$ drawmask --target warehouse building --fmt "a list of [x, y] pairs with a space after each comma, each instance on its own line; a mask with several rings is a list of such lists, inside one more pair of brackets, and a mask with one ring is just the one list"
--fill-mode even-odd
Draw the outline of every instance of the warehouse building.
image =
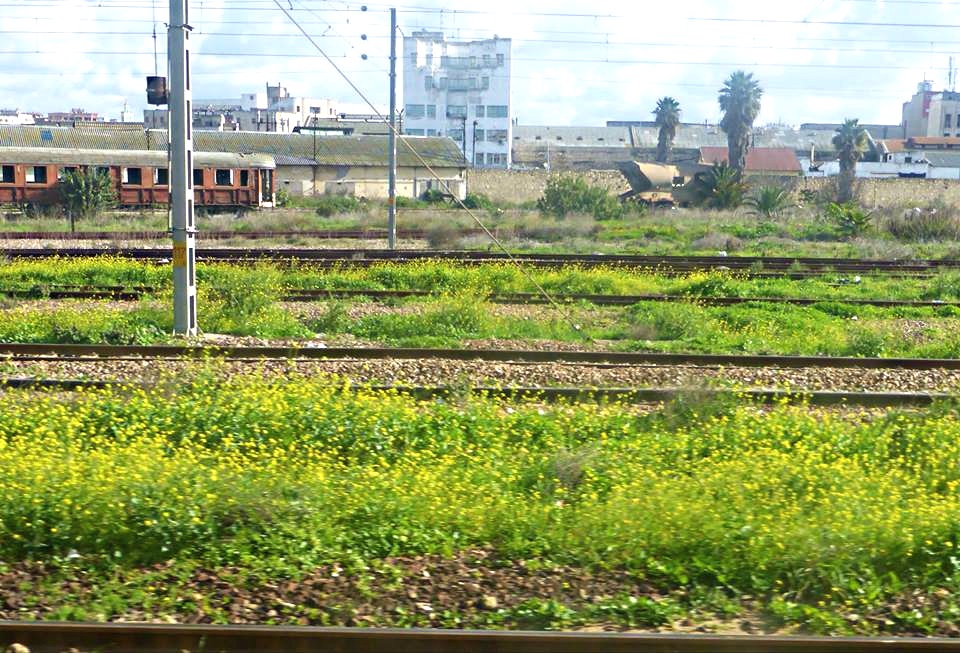
[[[270, 154], [276, 160], [278, 188], [286, 189], [291, 195], [342, 194], [374, 199], [387, 197], [388, 157], [388, 137], [373, 135], [349, 136], [325, 136], [316, 134], [194, 131], [194, 149], [199, 152], [216, 152], [240, 154]], [[19, 126], [0, 125], [0, 147], [89, 149], [146, 151], [167, 149], [167, 133], [163, 130], [147, 130], [135, 124], [82, 123], [72, 127]], [[429, 189], [447, 190], [462, 199], [466, 194], [466, 162], [456, 142], [444, 137], [404, 137], [398, 140], [397, 196], [415, 198]], [[430, 170], [438, 175], [442, 182], [436, 180]]]

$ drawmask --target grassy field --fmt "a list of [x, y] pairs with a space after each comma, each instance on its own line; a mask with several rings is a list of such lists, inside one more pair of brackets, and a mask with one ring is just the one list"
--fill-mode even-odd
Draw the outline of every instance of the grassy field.
[[[652, 273], [596, 269], [532, 270], [532, 280], [511, 266], [496, 264], [476, 268], [429, 262], [412, 265], [387, 264], [363, 269], [320, 270], [306, 266], [284, 269], [267, 266], [202, 265], [198, 269], [202, 329], [206, 332], [271, 339], [352, 338], [367, 342], [401, 346], [461, 347], [472, 341], [491, 341], [572, 343], [621, 350], [720, 353], [812, 354], [858, 356], [957, 357], [960, 353], [960, 311], [954, 307], [858, 307], [843, 300], [865, 298], [960, 300], [960, 275], [950, 272], [918, 280], [864, 277], [858, 282], [830, 273], [819, 279], [754, 279], [723, 273], [698, 273], [683, 277], [668, 277]], [[107, 259], [98, 261], [11, 262], [0, 266], [0, 288], [31, 290], [41, 300], [46, 290], [62, 285], [152, 286], [158, 291], [137, 304], [117, 306], [94, 302], [65, 302], [37, 305], [30, 301], [9, 301], [0, 313], [0, 342], [148, 343], [169, 341], [172, 328], [169, 307], [170, 282], [167, 269], [130, 261]], [[551, 293], [662, 294], [678, 297], [678, 301], [645, 301], [632, 306], [600, 308], [586, 303], [569, 304], [561, 311], [545, 306], [508, 306], [492, 304], [485, 298], [492, 292], [534, 292], [533, 279]], [[432, 296], [374, 304], [363, 299], [323, 301], [296, 306], [282, 303], [285, 291], [302, 288], [427, 290]], [[808, 307], [758, 302], [723, 307], [702, 305], [695, 300], [717, 296], [810, 298], [822, 300]]]
[[[854, 229], [830, 214], [824, 203], [813, 197], [805, 203], [796, 195], [793, 204], [774, 217], [760, 216], [743, 207], [735, 210], [679, 209], [638, 212], [630, 210], [622, 218], [599, 220], [590, 215], [572, 213], [561, 218], [541, 213], [533, 204], [485, 203], [474, 212], [512, 250], [563, 252], [627, 252], [651, 254], [715, 254], [722, 251], [732, 255], [804, 256], [887, 258], [960, 258], [960, 210], [950, 193], [936, 185], [927, 185], [929, 196], [906, 198], [884, 195], [880, 205], [865, 196], [864, 223]], [[294, 231], [386, 228], [385, 204], [340, 198], [292, 198], [293, 206], [269, 210], [200, 214], [197, 219], [202, 238], [203, 231]], [[420, 201], [408, 201], [400, 208], [398, 222], [400, 229], [426, 230], [426, 238], [408, 244], [421, 247], [482, 249], [494, 246], [486, 236], [467, 234], [478, 226], [466, 211]], [[142, 210], [138, 211], [109, 211], [79, 225], [81, 231], [164, 231], [167, 227], [166, 211]], [[23, 216], [10, 213], [1, 231], [68, 231], [69, 223], [57, 215]], [[258, 243], [262, 245], [295, 244], [305, 246], [323, 246], [329, 243], [289, 236]], [[383, 247], [384, 242], [366, 241], [362, 246]], [[249, 246], [257, 241], [237, 241], [236, 245]]]
[[[800, 406], [759, 410], [741, 403], [706, 404], [692, 396], [649, 415], [617, 405], [505, 404], [483, 399], [420, 403], [398, 394], [345, 390], [335, 379], [299, 378], [268, 384], [251, 377], [228, 380], [202, 375], [150, 391], [117, 389], [69, 395], [9, 393], [0, 408], [0, 588], [20, 578], [16, 614], [56, 619], [174, 618], [180, 620], [561, 628], [601, 622], [637, 628], [748, 617], [761, 629], [796, 625], [819, 633], [947, 632], [960, 614], [957, 558], [960, 506], [957, 502], [958, 414], [950, 405], [916, 413], [864, 414], [817, 413]], [[491, 587], [484, 574], [507, 574], [507, 568], [547, 580], [559, 569], [565, 585], [546, 595], [522, 584]], [[481, 584], [469, 600], [459, 600], [459, 586], [473, 576]], [[444, 577], [449, 559], [476, 575]], [[306, 595], [282, 597], [290, 582]]]

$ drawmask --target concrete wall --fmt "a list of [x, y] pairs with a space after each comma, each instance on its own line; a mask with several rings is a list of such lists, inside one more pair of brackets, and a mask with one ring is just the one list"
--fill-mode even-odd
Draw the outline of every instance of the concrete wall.
[[[294, 196], [329, 193], [352, 195], [374, 199], [385, 199], [388, 194], [388, 169], [384, 167], [362, 166], [318, 166], [315, 173], [311, 166], [277, 166], [277, 188], [282, 188]], [[397, 178], [397, 195], [415, 199], [428, 188], [439, 185], [425, 168], [399, 167]], [[451, 191], [462, 199], [466, 193], [466, 186], [459, 169], [441, 168], [434, 171], [449, 185]]]
[[[551, 174], [543, 170], [521, 171], [491, 170], [470, 170], [468, 174], [468, 191], [485, 195], [494, 201], [518, 204], [524, 202], [535, 201], [542, 195]], [[606, 170], [579, 172], [590, 184], [605, 187], [612, 193], [619, 194], [630, 189], [629, 184], [620, 172]]]
[[[950, 204], [960, 205], [960, 184], [957, 180], [935, 179], [901, 179], [857, 179], [858, 197], [861, 204], [868, 207], [905, 207], [924, 206], [939, 199]], [[795, 182], [797, 189], [805, 189], [817, 190], [836, 184], [836, 178], [804, 178]]]

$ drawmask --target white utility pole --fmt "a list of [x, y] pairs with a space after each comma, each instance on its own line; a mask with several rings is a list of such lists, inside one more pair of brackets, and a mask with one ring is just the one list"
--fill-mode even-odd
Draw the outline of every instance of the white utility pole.
[[391, 21], [390, 58], [390, 70], [389, 77], [390, 81], [389, 132], [388, 138], [389, 160], [388, 187], [388, 244], [390, 249], [396, 249], [397, 228], [396, 223], [396, 185], [397, 163], [396, 124], [396, 38], [397, 28], [395, 8], [390, 8]]
[[170, 12], [168, 32], [168, 50], [170, 78], [169, 97], [169, 168], [171, 227], [173, 243], [174, 311], [174, 334], [192, 336], [197, 334], [196, 283], [195, 269], [196, 251], [193, 174], [192, 113], [192, 95], [190, 84], [189, 34], [192, 28], [189, 24], [188, 0], [170, 0]]

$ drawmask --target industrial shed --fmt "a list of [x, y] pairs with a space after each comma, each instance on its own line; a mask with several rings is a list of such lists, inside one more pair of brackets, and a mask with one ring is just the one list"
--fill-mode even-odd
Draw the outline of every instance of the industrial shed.
[[[196, 152], [214, 152], [238, 154], [270, 154], [276, 162], [277, 188], [284, 188], [292, 195], [332, 193], [353, 195], [371, 198], [387, 197], [388, 157], [388, 137], [374, 135], [352, 136], [335, 136], [254, 132], [218, 132], [197, 130], [192, 133]], [[82, 123], [74, 127], [24, 126], [0, 126], [0, 148], [48, 148], [150, 151], [167, 151], [167, 135], [165, 130], [147, 130], [135, 124]], [[449, 186], [450, 192], [462, 198], [466, 193], [466, 162], [455, 142], [447, 137], [398, 137], [397, 195], [415, 198], [428, 189]], [[427, 165], [443, 180], [444, 184], [436, 182]]]

